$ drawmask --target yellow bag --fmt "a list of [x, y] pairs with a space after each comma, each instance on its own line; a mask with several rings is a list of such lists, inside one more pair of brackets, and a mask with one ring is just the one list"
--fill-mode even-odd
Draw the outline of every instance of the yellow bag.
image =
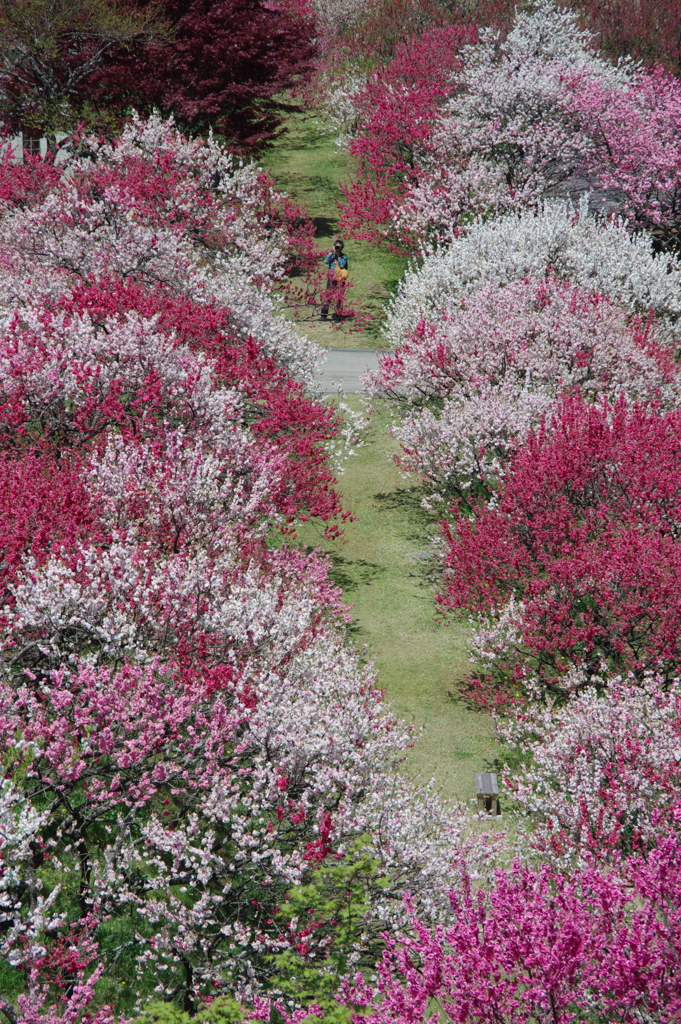
[[345, 281], [348, 277], [348, 270], [336, 266], [334, 270], [334, 279], [337, 281]]

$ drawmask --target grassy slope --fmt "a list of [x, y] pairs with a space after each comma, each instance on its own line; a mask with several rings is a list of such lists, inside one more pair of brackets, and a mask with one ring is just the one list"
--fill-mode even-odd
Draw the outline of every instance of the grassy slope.
[[[470, 711], [447, 695], [468, 669], [468, 625], [460, 621], [444, 626], [436, 621], [434, 600], [435, 580], [432, 540], [435, 526], [420, 506], [421, 491], [403, 479], [389, 456], [394, 449], [382, 419], [373, 420], [365, 444], [351, 460], [339, 482], [344, 499], [357, 518], [346, 527], [342, 542], [331, 543], [309, 536], [303, 538], [330, 551], [334, 564], [334, 578], [343, 588], [346, 600], [354, 604], [351, 634], [357, 647], [367, 646], [366, 658], [376, 664], [379, 685], [384, 689], [398, 714], [424, 730], [410, 757], [411, 767], [423, 780], [435, 776], [445, 795], [467, 800], [474, 796], [474, 772], [483, 770], [498, 753], [486, 714]], [[359, 398], [347, 402], [359, 409]]]
[[[316, 225], [316, 238], [320, 247], [330, 250], [337, 230], [337, 212], [336, 199], [340, 197], [339, 181], [346, 182], [350, 174], [350, 157], [338, 149], [332, 137], [324, 132], [314, 118], [301, 115], [292, 118], [290, 129], [275, 146], [264, 155], [261, 165], [276, 177], [278, 186], [303, 205]], [[322, 346], [354, 349], [379, 348], [385, 344], [380, 332], [384, 304], [396, 287], [403, 273], [404, 261], [398, 257], [381, 251], [376, 246], [347, 239], [345, 250], [350, 258], [350, 279], [353, 285], [351, 296], [353, 300], [359, 299], [371, 318], [366, 330], [357, 333], [318, 322], [318, 309], [313, 312], [314, 319], [299, 321], [299, 329]]]

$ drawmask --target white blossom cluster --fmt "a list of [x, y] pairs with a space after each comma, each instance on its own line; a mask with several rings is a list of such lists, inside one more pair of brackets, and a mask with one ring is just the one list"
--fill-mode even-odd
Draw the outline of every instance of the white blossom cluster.
[[328, 80], [324, 80], [319, 102], [320, 113], [324, 127], [334, 134], [338, 148], [344, 150], [357, 132], [360, 116], [358, 100], [367, 82], [367, 76], [356, 71], [345, 75], [330, 88]]
[[652, 309], [664, 330], [676, 337], [681, 331], [681, 265], [675, 256], [654, 253], [649, 236], [631, 233], [623, 222], [601, 222], [588, 213], [588, 197], [584, 196], [576, 210], [567, 200], [546, 200], [538, 212], [528, 210], [476, 223], [442, 252], [427, 257], [422, 266], [409, 269], [395, 298], [386, 323], [386, 336], [396, 346], [404, 342], [422, 319], [438, 321], [443, 315], [454, 316], [465, 296], [488, 284], [504, 284], [527, 277], [542, 278], [551, 273], [578, 286], [610, 296], [630, 310], [645, 317]]
[[[3, 953], [10, 964], [18, 963], [24, 953], [24, 946], [17, 943], [21, 937], [34, 955], [41, 955], [40, 935], [46, 927], [54, 927], [63, 921], [63, 915], [55, 911], [54, 904], [58, 901], [59, 891], [58, 885], [52, 892], [38, 893], [31, 926], [28, 930], [16, 918], [15, 911], [16, 887], [22, 884], [26, 861], [29, 857], [31, 844], [37, 840], [41, 828], [48, 820], [49, 812], [35, 810], [10, 779], [0, 779], [0, 923], [3, 927]], [[32, 752], [29, 745], [19, 738], [18, 743], [26, 749], [26, 763], [30, 762]]]

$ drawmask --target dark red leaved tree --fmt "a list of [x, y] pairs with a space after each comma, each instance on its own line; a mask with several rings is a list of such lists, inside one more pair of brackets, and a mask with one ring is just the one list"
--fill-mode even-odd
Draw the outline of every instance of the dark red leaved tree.
[[584, 13], [587, 26], [597, 34], [597, 38], [605, 53], [614, 58], [631, 55], [649, 64], [660, 63], [676, 74], [681, 71], [681, 0], [657, 0], [643, 3], [638, 0], [580, 0], [576, 7]]
[[[105, 67], [89, 80], [86, 87], [94, 91], [101, 103], [111, 105], [123, 112], [133, 107], [144, 113], [157, 109], [194, 131], [204, 131], [213, 126], [236, 150], [254, 151], [273, 138], [281, 124], [287, 108], [280, 96], [311, 73], [315, 50], [312, 18], [265, 0], [167, 0], [161, 5], [163, 17], [172, 35], [170, 43], [145, 45], [135, 53], [119, 51], [111, 54]], [[149, 7], [148, 0], [141, 0], [139, 7]]]

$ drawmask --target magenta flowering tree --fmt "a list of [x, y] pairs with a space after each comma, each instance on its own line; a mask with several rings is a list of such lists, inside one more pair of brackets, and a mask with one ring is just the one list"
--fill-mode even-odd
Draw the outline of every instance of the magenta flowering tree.
[[404, 239], [395, 239], [391, 221], [394, 210], [414, 182], [418, 182], [425, 156], [432, 147], [433, 124], [440, 106], [450, 93], [452, 76], [461, 68], [460, 48], [475, 38], [475, 30], [462, 26], [434, 26], [417, 38], [401, 44], [387, 66], [379, 65], [366, 83], [350, 99], [353, 120], [347, 142], [349, 151], [357, 160], [359, 168], [356, 179], [344, 189], [344, 198], [341, 204], [341, 222], [345, 230], [360, 238], [401, 246], [408, 242], [414, 247], [419, 241], [407, 233]]
[[665, 836], [649, 859], [629, 861], [625, 880], [589, 868], [564, 877], [546, 865], [534, 870], [517, 862], [512, 869], [498, 873], [491, 890], [474, 892], [470, 884], [452, 892], [453, 924], [433, 931], [414, 917], [412, 937], [385, 936], [387, 949], [377, 968], [376, 985], [367, 984], [360, 978], [345, 990], [345, 1004], [362, 1010], [354, 1019], [386, 1024], [432, 1020], [435, 1009], [442, 1017], [466, 1024], [536, 1024], [563, 1024], [590, 1015], [629, 1022], [648, 1018], [672, 1024], [681, 1008], [681, 989], [677, 955], [681, 924], [679, 912], [680, 852], [677, 837]]
[[57, 186], [61, 176], [61, 172], [52, 159], [45, 159], [24, 152], [21, 164], [15, 164], [15, 159], [18, 155], [12, 143], [5, 138], [2, 159], [0, 163], [0, 209], [4, 212], [17, 207], [24, 208], [44, 199], [48, 192]]
[[[114, 426], [124, 438], [139, 439], [158, 433], [159, 417], [169, 427], [188, 429], [206, 445], [219, 445], [228, 461], [230, 448], [239, 462], [244, 456], [251, 462], [253, 474], [242, 478], [241, 491], [248, 491], [257, 474], [256, 463], [278, 465], [259, 487], [260, 516], [278, 511], [286, 520], [298, 514], [315, 515], [328, 522], [343, 515], [329, 466], [327, 446], [338, 428], [338, 416], [303, 395], [303, 388], [253, 344], [240, 342], [226, 314], [191, 303], [176, 301], [114, 281], [105, 286], [82, 287], [62, 298], [50, 312], [40, 301], [10, 325], [0, 345], [0, 394], [5, 416], [11, 425], [5, 444], [24, 443], [39, 430], [42, 444], [83, 448]], [[159, 316], [163, 315], [168, 326], [160, 330]], [[218, 358], [211, 358], [201, 349], [205, 346]], [[216, 386], [219, 365], [223, 386]]]
[[[279, 679], [241, 678], [227, 665], [194, 676], [157, 665], [98, 669], [75, 665], [44, 678], [32, 672], [4, 688], [2, 718], [6, 761], [26, 774], [21, 798], [28, 804], [49, 793], [51, 810], [38, 824], [31, 847], [14, 851], [14, 882], [5, 878], [3, 955], [12, 963], [32, 967], [37, 957], [43, 977], [53, 968], [65, 924], [76, 915], [82, 926], [91, 917], [100, 926], [99, 937], [114, 957], [124, 951], [140, 957], [140, 988], [148, 992], [164, 978], [163, 993], [190, 999], [209, 994], [221, 983], [249, 988], [267, 973], [262, 955], [288, 941], [273, 920], [287, 887], [301, 879], [315, 860], [320, 828], [327, 812], [318, 797], [327, 793], [329, 822], [323, 858], [363, 827], [349, 808], [338, 804], [341, 777], [350, 783], [348, 753], [330, 739], [341, 723], [327, 718], [341, 691], [323, 693], [320, 676], [326, 666], [342, 688], [349, 680], [339, 650], [335, 672], [320, 644], [294, 661]], [[290, 713], [302, 727], [304, 665], [314, 672], [318, 685], [307, 694], [327, 723], [308, 736], [307, 755], [297, 749], [281, 697], [289, 690]], [[393, 745], [388, 718], [380, 725], [380, 711], [365, 740]], [[355, 735], [356, 788], [369, 764], [368, 749]], [[105, 921], [129, 920], [112, 951]], [[345, 715], [353, 715], [351, 691], [344, 693]], [[278, 712], [276, 726], [266, 710], [275, 699]], [[326, 756], [313, 750], [321, 740]]]

